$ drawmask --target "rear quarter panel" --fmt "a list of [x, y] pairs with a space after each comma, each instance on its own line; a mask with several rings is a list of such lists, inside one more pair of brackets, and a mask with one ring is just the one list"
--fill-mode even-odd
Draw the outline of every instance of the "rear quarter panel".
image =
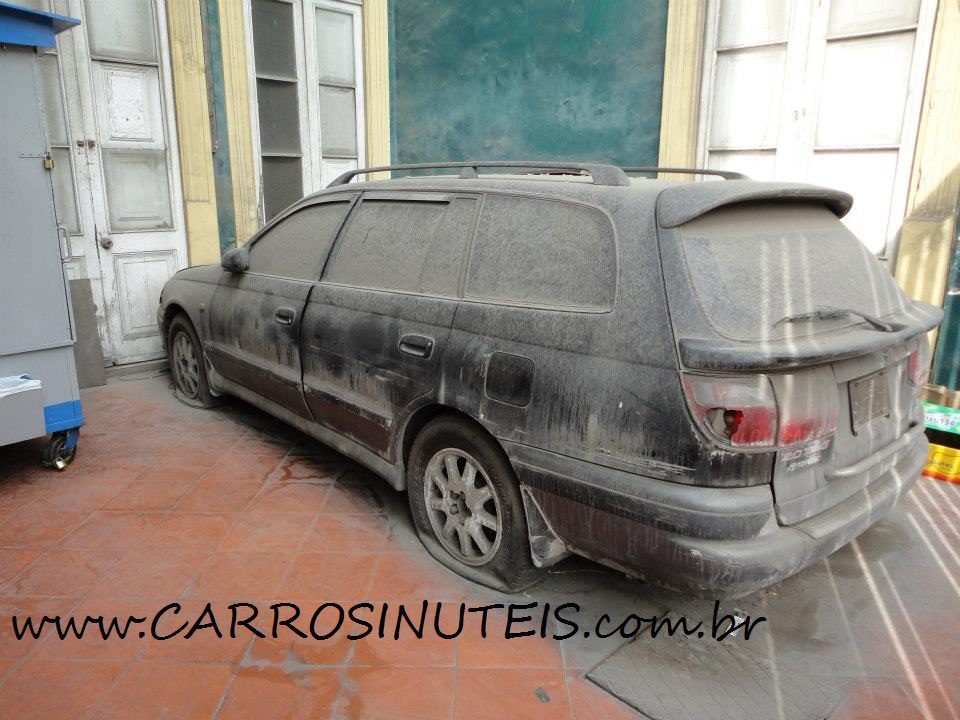
[[[675, 347], [668, 315], [651, 208], [626, 195], [607, 205], [614, 222], [618, 252], [617, 291], [613, 307], [607, 312], [580, 312], [463, 301], [457, 310], [443, 363], [440, 401], [458, 408], [479, 420], [491, 433], [507, 444], [516, 443], [657, 477], [675, 479], [690, 472], [683, 464], [690, 454], [691, 430], [678, 380]], [[524, 401], [523, 383], [504, 392], [491, 387], [491, 361], [495, 352], [530, 360], [529, 401], [523, 406], [503, 400], [515, 394]], [[543, 262], [549, 262], [549, 247], [544, 247]], [[522, 368], [524, 364], [516, 359], [512, 366]]]

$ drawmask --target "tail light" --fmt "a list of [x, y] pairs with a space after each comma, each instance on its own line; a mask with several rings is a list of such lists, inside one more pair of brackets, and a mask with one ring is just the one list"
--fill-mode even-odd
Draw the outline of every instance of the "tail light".
[[921, 337], [917, 349], [910, 353], [908, 361], [908, 374], [911, 384], [916, 388], [922, 388], [927, 380], [929, 365], [929, 345], [926, 337]]
[[778, 448], [807, 442], [835, 433], [837, 428], [838, 408], [836, 386], [832, 373], [828, 369], [829, 377], [821, 377], [821, 372], [779, 376], [776, 393], [768, 375], [718, 377], [684, 374], [683, 383], [689, 405], [697, 421], [706, 432], [721, 443], [740, 448]]

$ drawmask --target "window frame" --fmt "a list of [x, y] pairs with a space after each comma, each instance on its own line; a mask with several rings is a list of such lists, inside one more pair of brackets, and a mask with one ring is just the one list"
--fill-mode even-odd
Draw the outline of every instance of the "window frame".
[[[369, 190], [358, 194], [358, 198], [344, 222], [323, 268], [319, 282], [324, 285], [332, 287], [341, 287], [376, 292], [444, 300], [458, 301], [463, 299], [463, 295], [467, 262], [472, 250], [477, 224], [483, 201], [483, 194], [479, 193], [434, 189], [414, 190]], [[477, 205], [465, 240], [456, 290], [454, 295], [447, 295], [398, 289], [382, 288], [332, 281], [327, 277], [329, 268], [342, 248], [343, 242], [350, 225], [354, 222], [365, 199], [373, 201], [393, 201], [415, 203], [444, 204], [448, 207], [458, 199], [466, 199], [475, 200]]]
[[361, 193], [338, 193], [320, 197], [313, 197], [292, 206], [287, 210], [279, 214], [258, 230], [242, 247], [251, 253], [256, 244], [280, 224], [297, 213], [317, 206], [335, 203], [345, 203], [349, 205], [347, 212], [336, 231], [330, 248], [317, 266], [315, 276], [311, 279], [277, 275], [249, 270], [244, 271], [245, 274], [288, 280], [299, 282], [315, 283], [319, 281], [339, 241], [341, 234], [352, 216]]
[[[549, 196], [533, 193], [498, 191], [485, 191], [474, 222], [473, 230], [461, 275], [460, 301], [477, 304], [594, 315], [611, 313], [616, 306], [619, 294], [620, 266], [619, 241], [616, 222], [609, 211], [595, 204], [564, 197]], [[577, 206], [599, 212], [606, 220], [609, 225], [611, 234], [613, 259], [613, 293], [607, 306], [601, 307], [591, 307], [538, 303], [492, 298], [484, 298], [469, 296], [466, 292], [466, 284], [476, 245], [479, 223], [488, 196], [507, 197], [558, 203]]]
[[[710, 152], [725, 152], [722, 148], [711, 149], [709, 145], [713, 115], [718, 53], [730, 50], [779, 46], [785, 46], [784, 73], [779, 111], [777, 142], [771, 149], [734, 148], [726, 152], [773, 152], [773, 179], [806, 181], [815, 152], [846, 153], [862, 150], [896, 150], [897, 156], [884, 235], [884, 244], [878, 256], [882, 260], [891, 260], [896, 251], [899, 226], [905, 214], [909, 185], [938, 0], [920, 0], [917, 23], [887, 29], [860, 31], [830, 36], [828, 29], [831, 1], [793, 0], [789, 3], [787, 34], [785, 40], [719, 47], [720, 0], [707, 0], [702, 75], [697, 97], [699, 101], [696, 156], [698, 167], [709, 167]], [[824, 63], [830, 43], [903, 33], [914, 32], [913, 53], [906, 89], [900, 139], [896, 145], [817, 148], [815, 139]]]
[[[331, 173], [333, 177], [323, 177], [324, 159], [320, 137], [319, 83], [315, 49], [314, 9], [320, 8], [353, 15], [356, 125], [358, 154], [356, 162], [358, 168], [366, 165], [366, 138], [364, 44], [362, 0], [274, 0], [291, 6], [293, 17], [293, 40], [296, 74], [297, 106], [298, 110], [302, 192], [304, 197], [325, 188], [339, 172]], [[243, 0], [249, 95], [250, 128], [255, 165], [255, 186], [259, 221], [263, 224], [267, 220], [264, 194], [262, 154], [256, 65], [253, 36], [253, 0]]]

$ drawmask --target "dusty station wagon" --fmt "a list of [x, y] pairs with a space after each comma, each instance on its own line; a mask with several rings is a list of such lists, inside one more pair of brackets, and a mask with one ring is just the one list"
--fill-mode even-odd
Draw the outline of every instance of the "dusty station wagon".
[[[669, 182], [634, 177], [614, 166], [578, 163], [457, 163], [462, 172], [353, 183], [354, 177], [383, 168], [352, 171], [286, 210], [241, 247], [225, 253], [221, 266], [194, 266], [175, 275], [163, 289], [158, 312], [177, 392], [199, 406], [211, 405], [220, 393], [237, 396], [342, 452], [407, 492], [416, 529], [431, 555], [463, 575], [499, 589], [516, 590], [535, 580], [541, 569], [573, 552], [666, 586], [738, 595], [787, 577], [850, 541], [889, 511], [920, 474], [927, 452], [918, 397], [928, 363], [925, 333], [939, 323], [940, 310], [905, 298], [887, 271], [839, 221], [853, 201], [843, 192], [806, 185], [749, 181], [729, 172], [713, 182]], [[451, 167], [439, 164], [386, 168], [391, 170]], [[509, 170], [479, 175], [478, 168]]]

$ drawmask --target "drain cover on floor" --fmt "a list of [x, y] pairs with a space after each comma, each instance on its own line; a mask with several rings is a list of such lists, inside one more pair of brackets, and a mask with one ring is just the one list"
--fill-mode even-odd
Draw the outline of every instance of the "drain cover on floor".
[[655, 720], [740, 720], [780, 718], [784, 720], [817, 720], [829, 717], [842, 698], [842, 688], [829, 684], [829, 679], [814, 679], [774, 667], [768, 659], [755, 657], [733, 642], [643, 636], [619, 650], [588, 673], [588, 678], [646, 716]]

